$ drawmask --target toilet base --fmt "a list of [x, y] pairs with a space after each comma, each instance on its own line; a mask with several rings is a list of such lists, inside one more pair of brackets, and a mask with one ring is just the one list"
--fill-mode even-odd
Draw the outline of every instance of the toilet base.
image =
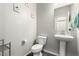
[[42, 52], [37, 52], [39, 53], [33, 53], [33, 56], [42, 56], [43, 55]]

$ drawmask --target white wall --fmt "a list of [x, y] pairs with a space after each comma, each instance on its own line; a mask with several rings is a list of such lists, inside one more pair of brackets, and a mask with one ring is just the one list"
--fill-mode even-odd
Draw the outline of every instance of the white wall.
[[47, 41], [45, 48], [45, 50], [47, 50], [55, 53], [58, 54], [58, 41], [54, 39], [54, 18], [53, 20], [54, 15], [54, 11], [53, 4], [51, 3], [46, 3], [42, 4], [44, 3], [41, 3], [37, 4], [37, 35], [38, 35], [42, 34], [47, 35], [48, 38]]
[[[74, 19], [77, 14], [78, 12], [79, 14], [79, 4], [75, 3], [77, 4], [73, 4], [73, 9], [72, 13], [74, 14], [72, 14], [73, 18]], [[77, 42], [77, 53], [79, 57], [79, 28], [74, 29], [76, 30]]]
[[[30, 51], [32, 45], [34, 40], [36, 37], [36, 4], [29, 4], [29, 8], [28, 8], [23, 4], [19, 4], [20, 6], [20, 13], [17, 13], [13, 11], [13, 4], [9, 3], [11, 4], [6, 4], [8, 3], [4, 4], [0, 4], [0, 16], [3, 16], [1, 17], [0, 18], [0, 22], [3, 22], [1, 23], [2, 25], [0, 27], [4, 27], [1, 29], [3, 29], [1, 34], [1, 32], [0, 30], [1, 35], [0, 33], [1, 36], [3, 33], [3, 38], [5, 38], [7, 43], [7, 41], [11, 41], [12, 47], [11, 46], [12, 50], [12, 54], [13, 56], [16, 55], [16, 56], [19, 55], [17, 56], [21, 55], [21, 56], [26, 54], [26, 53]], [[27, 40], [26, 44], [22, 46], [21, 44], [22, 40], [23, 40], [26, 39]], [[30, 16], [31, 13], [34, 14], [34, 18], [31, 18], [31, 14]]]
[[[40, 3], [40, 4], [37, 4], [37, 35], [39, 35], [39, 34], [44, 34], [48, 36], [48, 39], [45, 48], [47, 50], [53, 53], [55, 53], [58, 54], [59, 53], [59, 41], [55, 40], [54, 35], [55, 34], [55, 29], [54, 28], [55, 28], [55, 20], [54, 17], [56, 17], [54, 16], [54, 8], [53, 7], [55, 6], [53, 4], [45, 3], [45, 4]], [[74, 56], [74, 55], [77, 55], [77, 39], [76, 38], [70, 42], [67, 43], [67, 46], [66, 49], [67, 49], [67, 54], [68, 56]], [[59, 16], [66, 16], [66, 17], [69, 17], [67, 16], [67, 12], [69, 8], [67, 7], [66, 8], [62, 8], [63, 9], [63, 11], [59, 10], [59, 12], [56, 12], [55, 15], [57, 15], [59, 17]], [[72, 15], [72, 20], [75, 14], [74, 13], [76, 12], [74, 9], [75, 9], [75, 6], [73, 4], [72, 9], [71, 9], [72, 11], [71, 12], [72, 14], [71, 15]], [[72, 33], [75, 35], [75, 32]], [[61, 11], [61, 13], [59, 13]], [[62, 13], [62, 15], [60, 15]], [[64, 12], [65, 11], [65, 12]], [[75, 12], [74, 11], [75, 11]], [[59, 14], [58, 14], [59, 13]], [[63, 13], [64, 13], [64, 14]]]
[[[77, 28], [73, 29], [75, 30], [75, 33], [73, 34], [77, 35], [75, 37], [77, 38], [74, 39], [74, 42], [77, 42], [73, 44], [76, 45], [77, 49], [76, 49], [74, 45], [73, 49], [74, 47], [77, 51], [77, 55], [79, 55], [79, 29]], [[74, 20], [76, 15], [77, 15], [78, 12], [79, 14], [79, 4], [75, 3], [77, 4], [73, 4], [72, 7], [71, 15], [71, 19]]]
[[76, 31], [77, 35], [77, 51], [79, 57], [79, 29], [77, 27]]

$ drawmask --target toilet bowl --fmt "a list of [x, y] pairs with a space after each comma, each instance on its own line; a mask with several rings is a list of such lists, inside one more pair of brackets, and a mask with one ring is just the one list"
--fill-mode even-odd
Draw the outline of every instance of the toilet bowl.
[[35, 56], [42, 56], [41, 49], [42, 51], [43, 45], [39, 44], [36, 44], [32, 46], [32, 52], [34, 55]]
[[46, 43], [46, 41], [47, 37], [45, 36], [38, 36], [38, 39], [37, 37], [36, 42], [39, 43], [32, 46], [31, 50], [33, 54], [33, 56], [42, 56], [42, 52], [41, 52], [43, 48]]

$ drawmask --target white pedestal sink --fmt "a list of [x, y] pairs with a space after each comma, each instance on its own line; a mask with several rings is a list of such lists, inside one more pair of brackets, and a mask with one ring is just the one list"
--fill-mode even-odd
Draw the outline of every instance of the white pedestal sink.
[[59, 55], [61, 56], [65, 56], [66, 52], [66, 43], [67, 41], [71, 41], [74, 37], [70, 35], [59, 34], [55, 34], [55, 39], [60, 40], [60, 44]]

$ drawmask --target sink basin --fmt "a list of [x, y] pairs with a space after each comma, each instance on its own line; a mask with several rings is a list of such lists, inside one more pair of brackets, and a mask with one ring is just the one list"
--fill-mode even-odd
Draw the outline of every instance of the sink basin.
[[54, 35], [55, 39], [59, 40], [68, 41], [74, 40], [73, 39], [74, 37], [70, 35], [66, 35], [60, 34], [56, 34]]

